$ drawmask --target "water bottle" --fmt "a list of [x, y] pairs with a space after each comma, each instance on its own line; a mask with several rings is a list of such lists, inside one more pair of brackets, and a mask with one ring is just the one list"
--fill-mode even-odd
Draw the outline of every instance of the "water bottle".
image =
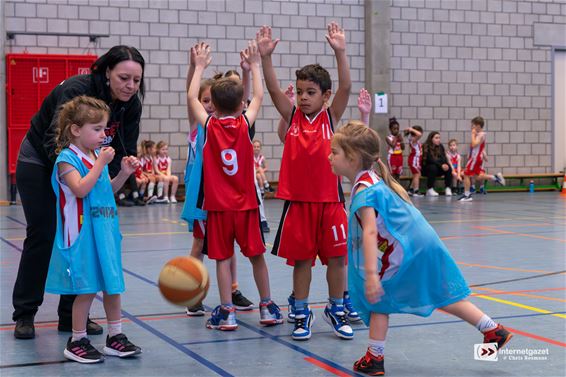
[[534, 187], [535, 189], [534, 181], [532, 180], [530, 180], [529, 185], [529, 191], [530, 193], [534, 193]]

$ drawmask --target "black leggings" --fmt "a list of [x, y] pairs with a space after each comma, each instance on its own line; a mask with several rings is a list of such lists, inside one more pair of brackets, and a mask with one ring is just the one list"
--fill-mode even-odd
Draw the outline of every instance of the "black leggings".
[[444, 178], [445, 187], [449, 188], [452, 184], [452, 173], [451, 167], [446, 171], [442, 170], [442, 168], [436, 165], [428, 165], [424, 167], [423, 172], [427, 179], [427, 189], [433, 188], [435, 181], [437, 177], [443, 176]]
[[[51, 168], [46, 167], [31, 163], [17, 161], [16, 180], [27, 224], [25, 238], [16, 281], [13, 292], [13, 320], [16, 321], [21, 318], [34, 316], [43, 301], [46, 280], [56, 229], [56, 198], [51, 185]], [[62, 295], [59, 302], [58, 314], [61, 321], [70, 322], [72, 317], [72, 307], [75, 295]]]

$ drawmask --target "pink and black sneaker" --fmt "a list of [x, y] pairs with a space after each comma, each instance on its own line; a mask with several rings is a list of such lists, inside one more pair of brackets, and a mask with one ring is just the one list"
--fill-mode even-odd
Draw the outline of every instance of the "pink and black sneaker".
[[111, 337], [107, 336], [106, 345], [103, 349], [104, 354], [110, 356], [115, 356], [123, 358], [135, 355], [142, 353], [141, 348], [135, 345], [129, 341], [125, 334], [121, 333]]

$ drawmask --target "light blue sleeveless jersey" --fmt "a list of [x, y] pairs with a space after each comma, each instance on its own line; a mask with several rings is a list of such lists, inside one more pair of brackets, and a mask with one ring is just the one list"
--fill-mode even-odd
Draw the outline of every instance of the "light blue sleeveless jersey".
[[[464, 278], [448, 250], [435, 231], [416, 208], [403, 200], [381, 180], [379, 182], [355, 195], [350, 206], [348, 248], [348, 283], [350, 293], [354, 306], [368, 326], [371, 312], [384, 313], [402, 313], [413, 314], [425, 317], [430, 315], [433, 310], [459, 301], [467, 297], [471, 292]], [[370, 304], [365, 297], [365, 287], [364, 254], [361, 248], [362, 229], [355, 217], [355, 212], [362, 207], [370, 207], [375, 209], [383, 219], [386, 228], [403, 248], [404, 256], [398, 271], [388, 279], [382, 281], [384, 294], [378, 303]], [[377, 271], [380, 271], [382, 263], [379, 255]]]
[[185, 201], [180, 218], [188, 222], [189, 231], [193, 232], [193, 222], [196, 220], [206, 220], [207, 216], [207, 212], [197, 207], [198, 196], [202, 178], [203, 157], [204, 135], [204, 128], [199, 124], [196, 139], [196, 146], [194, 151], [189, 143], [188, 156], [185, 172]]
[[[125, 288], [122, 268], [121, 253], [121, 241], [122, 237], [119, 228], [118, 214], [107, 167], [106, 165], [91, 192], [83, 200], [83, 220], [81, 229], [77, 238], [69, 248], [64, 245], [62, 218], [60, 208], [57, 203], [57, 228], [46, 284], [46, 291], [55, 294], [86, 294], [104, 291], [109, 294], [118, 294], [124, 292]], [[58, 163], [65, 162], [75, 167], [83, 178], [90, 171], [77, 155], [68, 149], [64, 149], [57, 158], [51, 180], [59, 204], [60, 197], [59, 181], [57, 181]]]

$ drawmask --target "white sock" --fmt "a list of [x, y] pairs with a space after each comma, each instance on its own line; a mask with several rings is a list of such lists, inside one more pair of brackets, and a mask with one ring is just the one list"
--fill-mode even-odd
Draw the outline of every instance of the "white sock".
[[132, 195], [133, 199], [137, 199], [139, 197], [139, 193], [137, 191], [133, 191], [135, 192], [132, 192]]
[[157, 196], [161, 198], [163, 195], [163, 190], [164, 186], [163, 182], [159, 182], [157, 185]]
[[264, 181], [264, 187], [267, 188], [271, 185], [268, 184], [270, 183], [266, 181], [265, 183]]
[[122, 333], [122, 325], [121, 320], [117, 320], [119, 321], [108, 321], [108, 333], [109, 337], [112, 337], [121, 333]]
[[464, 194], [466, 196], [470, 196], [471, 192], [470, 194], [470, 191], [465, 191]]
[[368, 349], [372, 355], [376, 356], [384, 356], [384, 354], [385, 340], [379, 341], [381, 340], [377, 340], [369, 339], [368, 345]]
[[488, 316], [484, 314], [480, 320], [476, 325], [476, 327], [480, 332], [484, 333], [488, 331], [492, 330], [497, 327], [497, 324]]
[[80, 340], [87, 337], [87, 332], [86, 328], [83, 330], [78, 331], [73, 329], [72, 332], [72, 342]]
[[147, 191], [148, 193], [148, 198], [153, 196], [154, 192], [155, 184], [154, 182], [150, 182], [148, 185]]
[[124, 193], [120, 193], [118, 197], [121, 201], [122, 200], [126, 198], [125, 194]]

